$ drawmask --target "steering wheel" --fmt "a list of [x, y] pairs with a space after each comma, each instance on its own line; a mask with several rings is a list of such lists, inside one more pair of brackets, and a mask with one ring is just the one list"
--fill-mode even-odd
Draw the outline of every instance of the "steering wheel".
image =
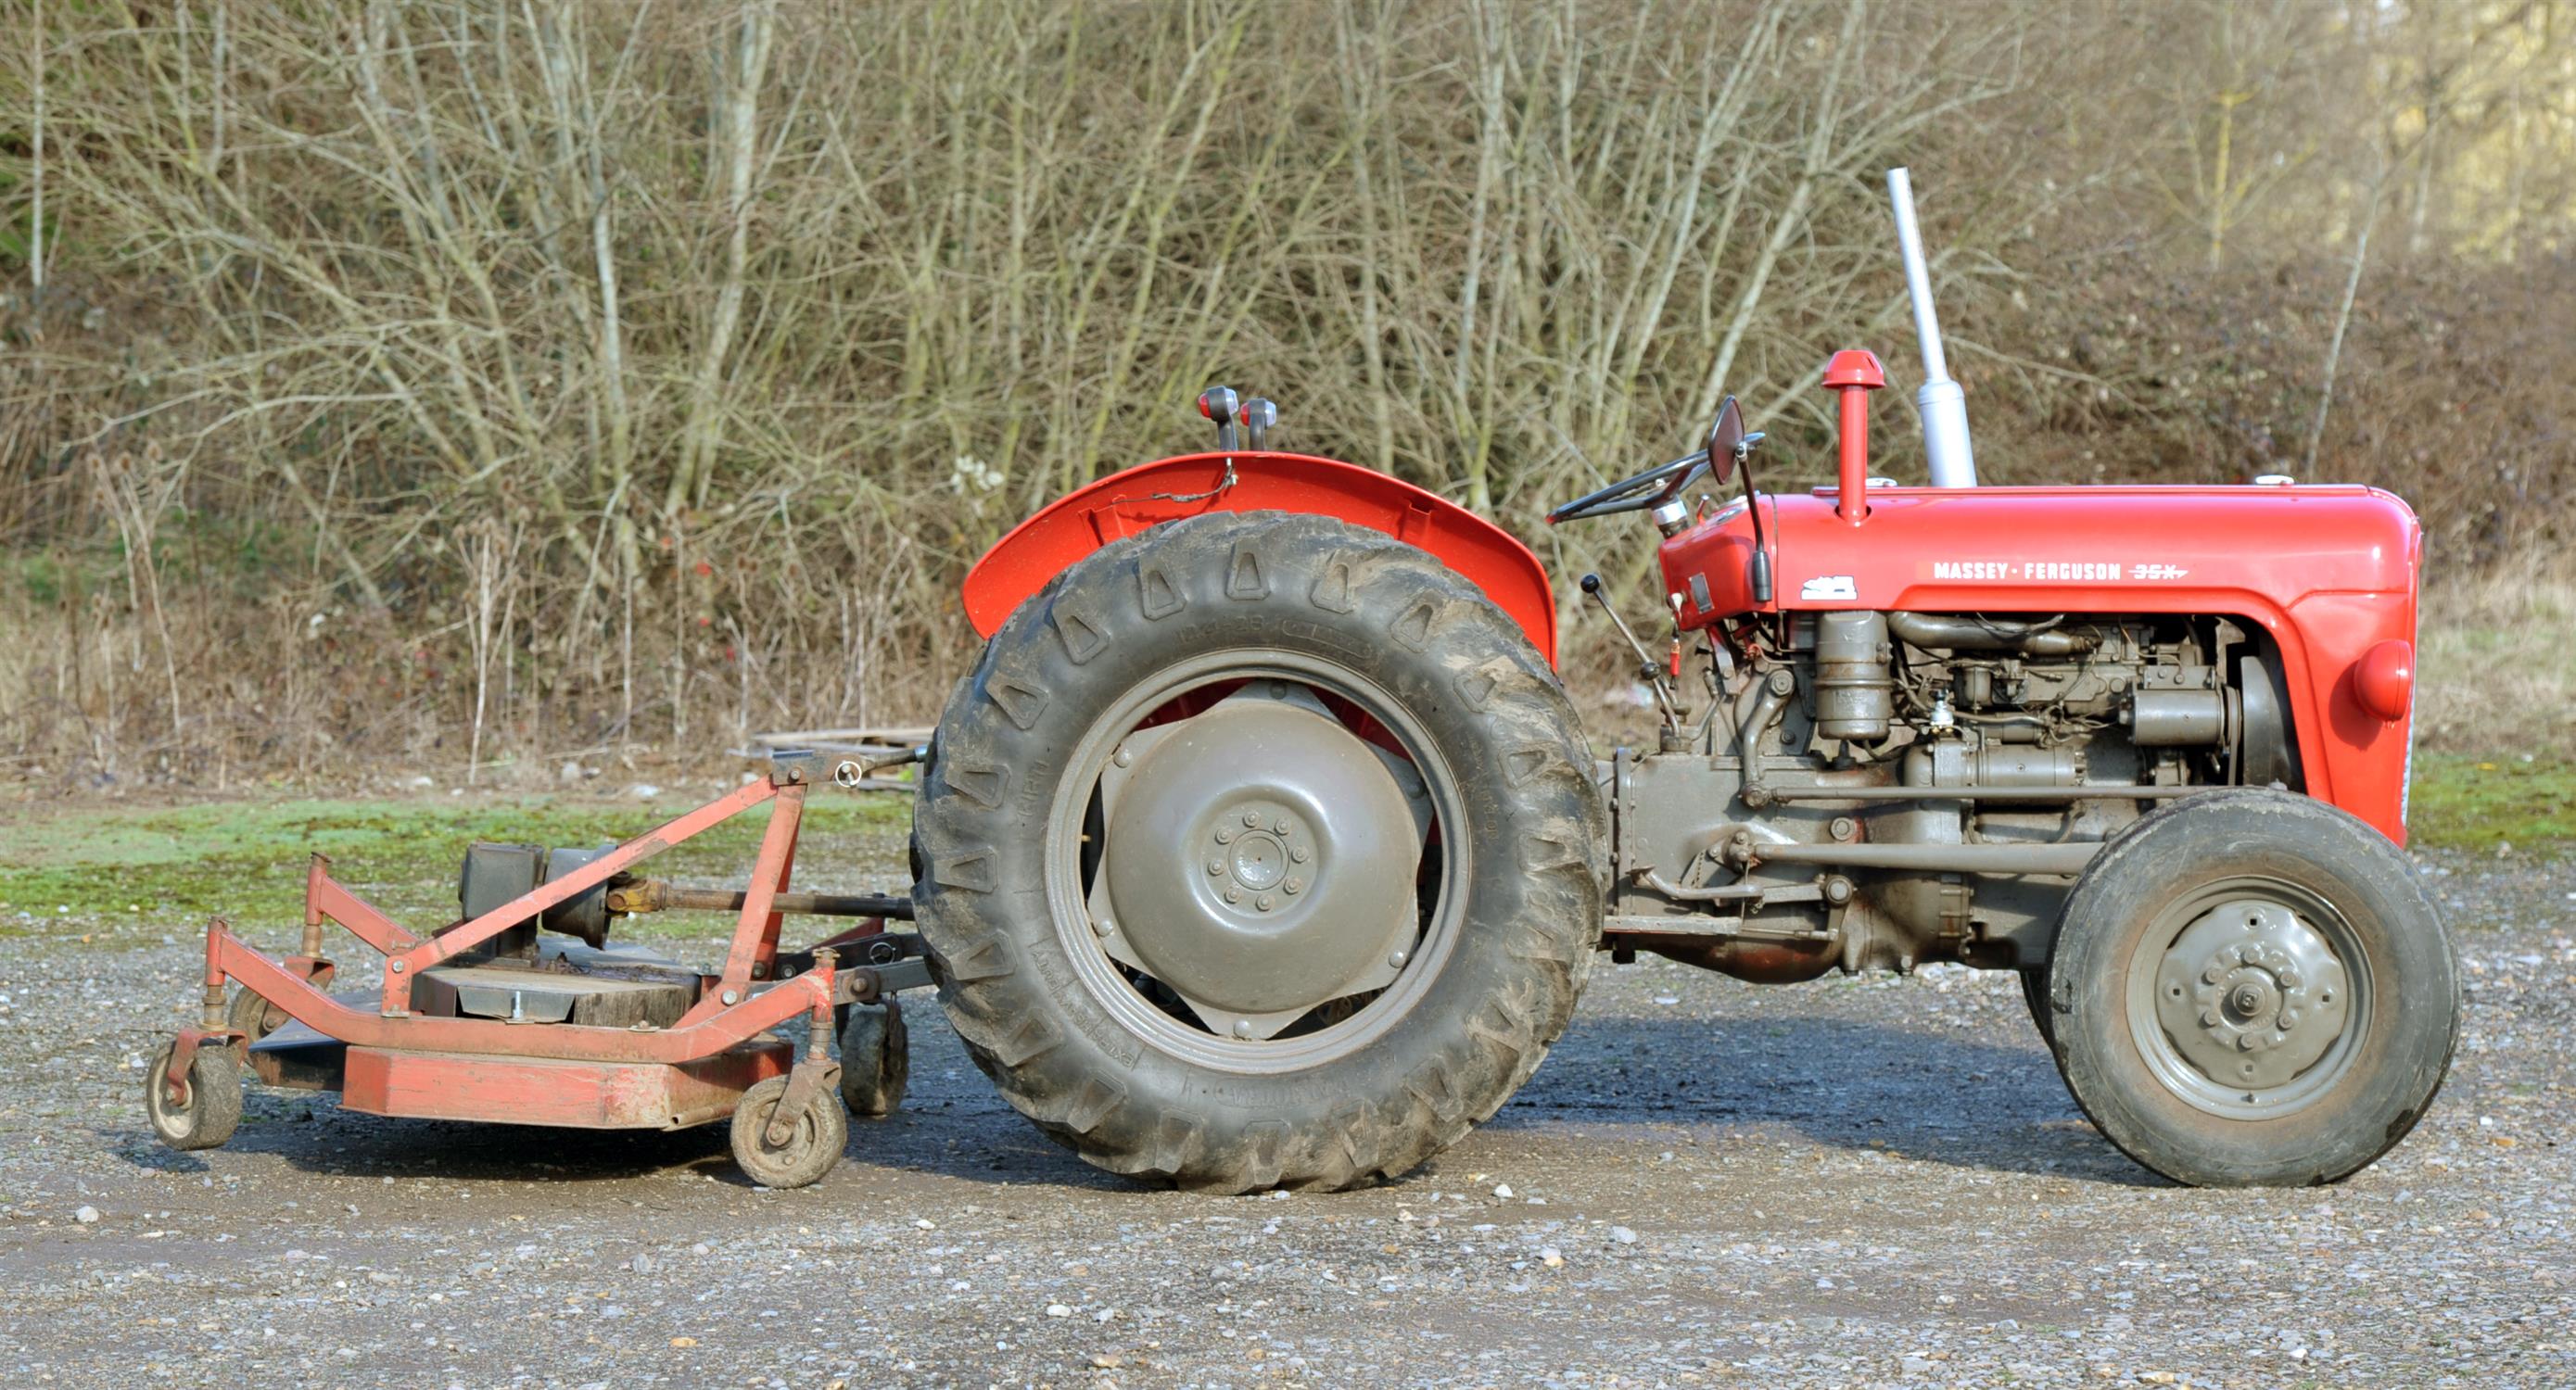
[[1548, 525], [1656, 507], [1685, 492], [1698, 474], [1707, 469], [1711, 454], [1704, 448], [1605, 487], [1557, 507], [1544, 517]]
[[1764, 436], [1746, 433], [1736, 398], [1730, 395], [1723, 398], [1702, 449], [1568, 502], [1547, 514], [1547, 524], [1659, 507], [1683, 494], [1702, 473], [1710, 474], [1721, 487], [1733, 474], [1749, 448]]

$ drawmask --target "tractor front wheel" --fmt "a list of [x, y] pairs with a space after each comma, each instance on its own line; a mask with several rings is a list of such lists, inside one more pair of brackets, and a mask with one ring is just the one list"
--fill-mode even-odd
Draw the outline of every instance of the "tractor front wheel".
[[2452, 942], [2405, 856], [2380, 833], [2331, 805], [2285, 791], [2244, 790], [2194, 797], [2145, 816], [2114, 839], [2081, 877], [2068, 902], [2048, 972], [2056, 1057], [2075, 1098], [2102, 1133], [2138, 1162], [2181, 1183], [2215, 1186], [2302, 1185], [2337, 1181], [2396, 1145], [2423, 1114], [2444, 1077], [2458, 1036], [2462, 995]]
[[1566, 1023], [1599, 937], [1606, 819], [1569, 700], [1545, 661], [1507, 616], [1463, 578], [1420, 549], [1325, 517], [1253, 513], [1197, 517], [1109, 545], [1077, 563], [1010, 617], [945, 710], [915, 808], [916, 910], [944, 1008], [973, 1056], [1013, 1105], [1097, 1167], [1208, 1191], [1350, 1186], [1410, 1169], [1491, 1114], [1529, 1075]]

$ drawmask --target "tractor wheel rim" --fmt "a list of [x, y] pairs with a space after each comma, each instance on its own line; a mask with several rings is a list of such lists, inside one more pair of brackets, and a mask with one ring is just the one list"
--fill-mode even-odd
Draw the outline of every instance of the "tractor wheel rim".
[[[1252, 649], [1211, 652], [1165, 668], [1121, 697], [1077, 744], [1049, 822], [1047, 878], [1051, 916], [1080, 983], [1125, 1030], [1162, 1051], [1213, 1069], [1260, 1074], [1295, 1071], [1362, 1049], [1402, 1021], [1446, 961], [1460, 933], [1468, 869], [1460, 791], [1426, 732], [1384, 689], [1337, 662], [1301, 654]], [[1390, 734], [1402, 754], [1365, 740], [1341, 715], [1355, 708]], [[1195, 693], [1207, 708], [1140, 728], [1158, 711]]]
[[2168, 1091], [2199, 1110], [2233, 1119], [2271, 1119], [2303, 1109], [2331, 1091], [2347, 1072], [2369, 1028], [2372, 995], [2367, 957], [2350, 922], [2325, 898], [2296, 884], [2263, 876], [2240, 876], [2201, 886], [2157, 912], [2131, 961], [2126, 985], [2130, 1031], [2144, 1061]]

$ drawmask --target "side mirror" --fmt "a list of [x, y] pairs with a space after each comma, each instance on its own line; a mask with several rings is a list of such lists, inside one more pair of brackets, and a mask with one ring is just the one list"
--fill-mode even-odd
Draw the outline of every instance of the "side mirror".
[[1736, 399], [1730, 395], [1723, 400], [1706, 438], [1708, 465], [1714, 482], [1721, 487], [1730, 481], [1734, 473], [1739, 447], [1746, 439], [1742, 417]]

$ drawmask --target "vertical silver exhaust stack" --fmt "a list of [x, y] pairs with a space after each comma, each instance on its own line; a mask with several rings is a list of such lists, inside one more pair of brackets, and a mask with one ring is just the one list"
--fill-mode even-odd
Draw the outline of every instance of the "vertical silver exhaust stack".
[[1890, 168], [1887, 181], [1897, 227], [1901, 255], [1926, 375], [1917, 399], [1931, 486], [1945, 488], [1974, 487], [1977, 481], [1962, 387], [1949, 376], [1906, 167]]

